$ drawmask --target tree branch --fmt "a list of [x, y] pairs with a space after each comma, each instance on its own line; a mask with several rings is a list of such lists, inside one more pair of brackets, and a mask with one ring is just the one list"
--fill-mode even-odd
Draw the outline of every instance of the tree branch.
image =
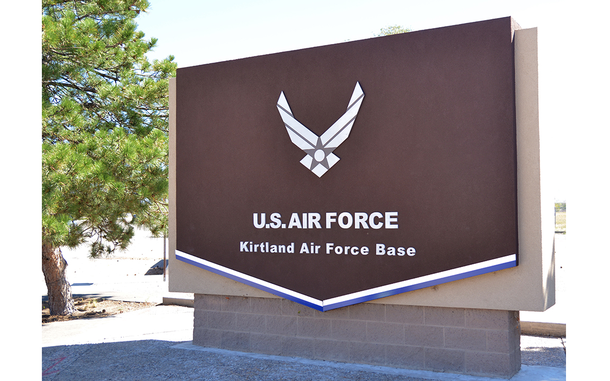
[[97, 93], [97, 89], [96, 89], [92, 87], [84, 87], [74, 84], [70, 82], [59, 82], [52, 80], [43, 80], [42, 83], [43, 85], [47, 85], [59, 87], [66, 87], [75, 89], [80, 91], [87, 92]]

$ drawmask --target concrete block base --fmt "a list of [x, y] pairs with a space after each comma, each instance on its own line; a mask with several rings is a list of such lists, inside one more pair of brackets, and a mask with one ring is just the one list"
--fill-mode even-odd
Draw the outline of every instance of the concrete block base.
[[485, 376], [510, 378], [519, 371], [521, 364], [519, 311], [509, 311], [412, 306], [369, 303], [359, 304], [325, 312], [320, 312], [285, 299], [195, 294], [193, 344], [231, 350], [316, 359]]

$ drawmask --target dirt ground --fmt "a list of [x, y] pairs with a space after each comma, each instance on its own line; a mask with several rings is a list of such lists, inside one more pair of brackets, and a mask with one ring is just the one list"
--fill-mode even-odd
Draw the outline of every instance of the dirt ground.
[[74, 303], [77, 311], [73, 314], [68, 316], [51, 316], [49, 313], [48, 303], [43, 301], [42, 304], [42, 323], [47, 323], [59, 321], [64, 321], [80, 319], [106, 317], [127, 312], [155, 306], [158, 303], [140, 302], [129, 302], [99, 298], [75, 298]]

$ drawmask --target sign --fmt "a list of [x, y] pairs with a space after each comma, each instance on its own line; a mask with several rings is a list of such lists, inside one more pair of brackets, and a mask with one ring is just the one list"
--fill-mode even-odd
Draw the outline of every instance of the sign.
[[499, 19], [178, 69], [176, 119], [176, 259], [323, 311], [516, 266], [518, 255], [514, 65], [511, 18]]

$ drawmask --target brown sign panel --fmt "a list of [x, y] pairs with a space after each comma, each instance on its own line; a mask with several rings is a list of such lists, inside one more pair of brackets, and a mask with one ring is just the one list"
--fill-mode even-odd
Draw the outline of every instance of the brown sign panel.
[[511, 18], [500, 19], [178, 69], [176, 149], [177, 258], [322, 311], [518, 265], [514, 68]]

